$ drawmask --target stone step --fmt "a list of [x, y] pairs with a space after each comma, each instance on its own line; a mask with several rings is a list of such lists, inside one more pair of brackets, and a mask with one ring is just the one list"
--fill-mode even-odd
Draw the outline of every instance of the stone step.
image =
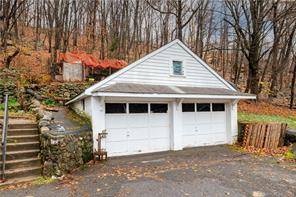
[[[26, 177], [31, 176], [40, 176], [41, 174], [41, 166], [36, 166], [38, 167], [26, 167], [14, 169], [6, 170], [5, 173], [5, 179], [18, 178]], [[2, 172], [0, 172], [0, 176], [2, 176]]]
[[38, 127], [37, 123], [26, 123], [22, 124], [9, 124], [8, 128], [11, 129], [31, 129], [35, 128], [34, 129], [38, 128]]
[[[35, 167], [33, 166], [37, 167], [42, 165], [41, 164], [40, 158], [36, 157], [32, 158], [20, 159], [13, 160], [9, 160], [5, 162], [5, 169], [7, 170], [20, 168], [27, 167]], [[2, 170], [2, 162], [0, 162], [0, 166]]]
[[39, 140], [39, 136], [38, 134], [34, 134], [32, 135], [19, 135], [7, 136], [7, 143], [11, 143], [26, 142], [39, 141], [40, 139]]
[[39, 178], [41, 176], [39, 175], [31, 175], [33, 176], [29, 176], [18, 178], [11, 178], [2, 183], [0, 183], [0, 187], [6, 186], [19, 184], [22, 183], [31, 182]]
[[[36, 149], [40, 149], [40, 142], [38, 141], [31, 141], [33, 142], [29, 142], [13, 143], [7, 143], [6, 146], [6, 150], [9, 151], [14, 151], [27, 150]], [[2, 146], [0, 146], [1, 150], [2, 148]]]
[[[6, 158], [7, 161], [12, 160], [25, 159], [27, 158], [38, 157], [39, 152], [40, 154], [40, 149], [38, 148], [36, 149], [25, 150], [15, 151], [7, 151]], [[0, 149], [0, 158], [2, 158], [2, 152]]]
[[38, 128], [24, 128], [22, 129], [8, 129], [7, 134], [7, 136], [24, 135], [35, 135], [39, 133], [38, 130]]

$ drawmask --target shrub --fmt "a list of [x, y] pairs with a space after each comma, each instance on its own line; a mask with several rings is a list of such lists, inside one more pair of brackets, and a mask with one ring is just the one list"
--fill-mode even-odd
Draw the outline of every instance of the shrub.
[[42, 103], [44, 104], [44, 105], [52, 107], [52, 106], [56, 106], [59, 104], [55, 101], [50, 99], [45, 99], [45, 101], [44, 99]]
[[[18, 111], [20, 108], [21, 107], [16, 98], [11, 98], [13, 99], [9, 99], [8, 103], [8, 107], [9, 111]], [[4, 111], [5, 107], [5, 104], [3, 103], [1, 104], [0, 105], [0, 111]]]

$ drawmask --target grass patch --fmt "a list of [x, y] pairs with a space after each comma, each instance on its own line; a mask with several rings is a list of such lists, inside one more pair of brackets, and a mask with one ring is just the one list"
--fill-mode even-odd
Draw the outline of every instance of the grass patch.
[[[20, 105], [17, 100], [16, 98], [11, 98], [13, 99], [9, 99], [8, 102], [8, 109], [11, 111], [18, 111], [16, 110], [20, 109]], [[5, 107], [5, 105], [6, 104], [2, 103], [0, 105], [0, 111], [4, 111]]]
[[226, 146], [231, 150], [235, 151], [236, 152], [245, 153], [246, 152], [243, 148], [243, 147], [237, 145], [227, 144]]
[[78, 168], [82, 171], [84, 171], [88, 169], [88, 165], [86, 164], [84, 164]]
[[60, 104], [55, 101], [51, 99], [46, 99], [42, 101], [42, 104], [47, 105], [45, 106], [51, 107], [60, 106]]
[[296, 117], [290, 116], [291, 117], [286, 117], [274, 115], [263, 115], [250, 113], [240, 112], [238, 114], [238, 120], [241, 122], [272, 122], [283, 123], [287, 123], [289, 128], [294, 129], [296, 129]]
[[[9, 113], [9, 117], [12, 118], [10, 117], [19, 118], [25, 118], [29, 119], [34, 120], [36, 119], [35, 115], [31, 112], [17, 111], [18, 112], [12, 111], [7, 112]], [[4, 116], [4, 111], [0, 110], [0, 116]]]
[[39, 177], [31, 183], [34, 185], [38, 185], [49, 184], [54, 182], [58, 179], [47, 178], [49, 177]]
[[287, 159], [292, 159], [290, 160], [295, 159], [296, 159], [296, 155], [294, 154], [292, 150], [290, 150], [284, 154], [284, 157]]

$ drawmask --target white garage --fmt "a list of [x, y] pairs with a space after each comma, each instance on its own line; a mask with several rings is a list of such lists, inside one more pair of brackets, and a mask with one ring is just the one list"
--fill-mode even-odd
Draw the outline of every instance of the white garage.
[[72, 105], [75, 110], [82, 111], [91, 118], [93, 134], [94, 150], [98, 150], [97, 138], [99, 133], [104, 133], [105, 138], [101, 139], [100, 148], [106, 150], [109, 156], [119, 156], [173, 150], [182, 150], [183, 148], [201, 146], [221, 144], [230, 144], [236, 141], [237, 135], [237, 102], [241, 99], [255, 99], [256, 96], [239, 92], [236, 88], [221, 77], [179, 40], [175, 40], [122, 69], [87, 89], [82, 93], [67, 103]]

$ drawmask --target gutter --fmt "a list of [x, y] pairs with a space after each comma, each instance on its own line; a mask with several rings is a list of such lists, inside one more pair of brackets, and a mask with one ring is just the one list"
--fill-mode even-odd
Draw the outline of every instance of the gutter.
[[84, 92], [80, 94], [69, 101], [64, 104], [67, 105], [68, 105], [74, 102], [82, 99], [90, 95], [86, 95], [86, 93]]

